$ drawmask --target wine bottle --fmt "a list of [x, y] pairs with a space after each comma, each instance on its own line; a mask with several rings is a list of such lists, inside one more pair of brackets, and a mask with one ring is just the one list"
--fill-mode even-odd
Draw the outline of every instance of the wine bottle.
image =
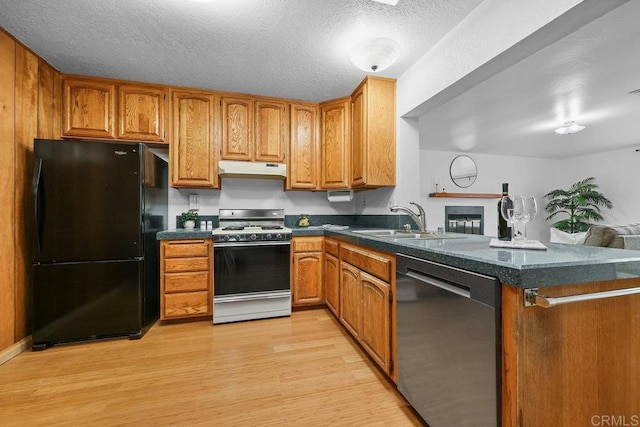
[[[501, 214], [501, 208], [502, 198], [498, 203], [497, 207], [498, 219], [498, 239], [507, 241], [511, 240], [512, 230], [507, 222]], [[502, 193], [503, 197], [508, 195], [508, 183], [502, 183]]]

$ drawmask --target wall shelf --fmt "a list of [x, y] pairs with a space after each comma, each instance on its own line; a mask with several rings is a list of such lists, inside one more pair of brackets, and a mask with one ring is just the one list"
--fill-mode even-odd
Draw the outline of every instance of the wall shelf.
[[501, 193], [459, 193], [439, 192], [436, 193], [430, 193], [428, 197], [447, 198], [484, 198], [499, 199], [503, 197]]

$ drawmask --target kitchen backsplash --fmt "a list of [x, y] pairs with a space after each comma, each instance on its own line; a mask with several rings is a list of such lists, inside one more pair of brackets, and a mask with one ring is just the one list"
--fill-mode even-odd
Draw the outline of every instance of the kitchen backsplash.
[[[408, 215], [315, 215], [311, 214], [309, 217], [311, 226], [319, 226], [327, 224], [336, 225], [345, 225], [350, 227], [365, 228], [390, 228], [399, 229], [405, 224], [411, 224], [412, 229], [417, 226]], [[219, 222], [217, 215], [200, 215], [198, 221], [194, 227], [201, 228], [201, 223], [205, 221], [212, 221], [212, 228], [218, 228]], [[298, 228], [299, 215], [285, 215], [285, 226], [292, 228]], [[183, 228], [182, 222], [180, 216], [176, 216], [176, 228]]]

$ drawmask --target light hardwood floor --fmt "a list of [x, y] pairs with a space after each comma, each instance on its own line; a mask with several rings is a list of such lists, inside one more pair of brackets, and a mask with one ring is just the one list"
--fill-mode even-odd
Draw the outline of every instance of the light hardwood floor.
[[154, 325], [144, 338], [135, 342], [123, 339], [54, 347], [42, 352], [27, 351], [0, 366], [0, 425], [5, 426], [69, 425], [204, 426], [417, 426], [423, 425], [390, 381], [383, 376], [358, 346], [344, 331], [332, 315], [324, 309], [297, 311], [290, 317], [211, 326], [207, 321]]

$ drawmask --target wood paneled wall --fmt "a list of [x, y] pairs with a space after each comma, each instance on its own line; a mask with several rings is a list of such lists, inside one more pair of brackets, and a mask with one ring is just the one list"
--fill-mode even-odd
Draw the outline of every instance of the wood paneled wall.
[[16, 44], [11, 38], [0, 32], [0, 218], [4, 219], [0, 224], [0, 349], [4, 349], [15, 342], [15, 293], [14, 267], [15, 263], [14, 230], [13, 215], [15, 199], [14, 182], [15, 148], [14, 144], [15, 86], [15, 58]]
[[0, 218], [4, 219], [0, 225], [0, 352], [31, 334], [31, 296], [32, 292], [31, 269], [31, 217], [32, 207], [30, 191], [33, 162], [33, 138], [59, 138], [61, 122], [60, 103], [61, 82], [60, 73], [6, 33], [0, 30]]

